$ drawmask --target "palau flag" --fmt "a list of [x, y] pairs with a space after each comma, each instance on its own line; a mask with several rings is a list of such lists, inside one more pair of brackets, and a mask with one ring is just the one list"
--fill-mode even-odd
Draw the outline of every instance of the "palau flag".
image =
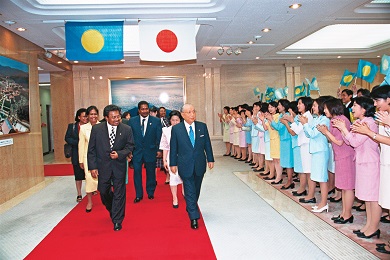
[[363, 60], [359, 60], [358, 67], [356, 75], [356, 77], [360, 78], [370, 83], [372, 83], [374, 79], [376, 74], [378, 71], [378, 67], [374, 64], [370, 62]]
[[294, 98], [296, 99], [300, 97], [305, 96], [306, 92], [305, 94], [305, 88], [304, 84], [300, 86], [295, 86], [294, 89]]
[[266, 89], [265, 96], [265, 100], [266, 102], [270, 102], [275, 100], [275, 89], [267, 86]]
[[340, 85], [343, 86], [344, 86], [348, 87], [350, 83], [351, 83], [353, 79], [356, 75], [357, 74], [349, 71], [350, 70], [345, 69], [344, 73], [340, 81]]
[[284, 96], [287, 97], [288, 97], [288, 86], [287, 86], [285, 87], [284, 87], [283, 91], [284, 89]]
[[253, 91], [254, 91], [254, 95], [257, 96], [259, 96], [261, 92], [260, 91], [259, 87], [255, 87]]
[[275, 92], [275, 96], [276, 100], [279, 100], [284, 98], [285, 97], [284, 88], [278, 88], [280, 89], [276, 89]]
[[390, 61], [390, 57], [386, 55], [383, 55], [381, 60], [380, 73], [386, 75], [389, 70]]
[[314, 77], [311, 82], [306, 78], [305, 78], [308, 84], [310, 91], [319, 91], [318, 81], [317, 81], [316, 77]]
[[259, 101], [262, 102], [263, 102], [264, 94], [265, 93], [261, 93], [260, 96]]
[[123, 21], [116, 21], [112, 22], [66, 22], [65, 26], [66, 48], [66, 56], [69, 60], [86, 61], [110, 61], [123, 59]]
[[386, 71], [388, 72], [387, 73], [384, 79], [384, 81], [379, 85], [381, 86], [386, 85], [390, 85], [390, 69]]

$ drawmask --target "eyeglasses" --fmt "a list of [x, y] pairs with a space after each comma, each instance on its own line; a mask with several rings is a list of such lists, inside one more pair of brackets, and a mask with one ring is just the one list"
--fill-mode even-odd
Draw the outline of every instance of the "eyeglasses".
[[181, 113], [191, 114], [195, 114], [196, 112], [194, 109], [193, 111], [189, 111], [183, 112]]

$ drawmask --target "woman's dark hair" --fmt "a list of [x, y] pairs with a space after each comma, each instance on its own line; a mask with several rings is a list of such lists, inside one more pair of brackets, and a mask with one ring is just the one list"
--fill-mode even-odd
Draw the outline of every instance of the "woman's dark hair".
[[361, 95], [366, 97], [370, 97], [370, 91], [368, 89], [360, 88], [361, 89], [357, 90], [357, 94], [360, 93], [361, 93]]
[[249, 106], [247, 103], [245, 103], [241, 105], [241, 108], [247, 110], [248, 110]]
[[278, 102], [278, 104], [281, 104], [284, 108], [286, 112], [288, 111], [290, 102], [286, 99], [280, 99]]
[[153, 112], [157, 113], [157, 108], [154, 106], [150, 108], [149, 112]]
[[306, 97], [301, 97], [297, 100], [299, 101], [300, 99], [301, 101], [304, 105], [305, 107], [305, 111], [311, 111], [312, 106], [313, 102], [312, 98], [310, 97], [308, 97], [304, 96]]
[[296, 101], [291, 101], [289, 104], [289, 106], [296, 115], [298, 114], [298, 110], [297, 106], [298, 102]]
[[345, 106], [343, 105], [341, 100], [336, 98], [332, 98], [327, 100], [324, 102], [324, 108], [326, 105], [326, 107], [331, 115], [333, 116], [337, 116], [345, 114], [344, 113]]
[[269, 104], [265, 102], [264, 102], [261, 104], [260, 111], [264, 113], [268, 112], [268, 108]]
[[237, 107], [233, 107], [232, 109], [237, 112], [239, 111], [238, 105]]
[[109, 112], [114, 111], [119, 111], [117, 112], [121, 113], [121, 108], [118, 106], [114, 105], [110, 104], [112, 105], [108, 105], [104, 108], [103, 112], [103, 116], [106, 117], [108, 117], [109, 113]]
[[258, 101], [254, 103], [253, 104], [254, 107], [256, 105], [260, 107], [262, 106], [262, 102]]
[[390, 85], [385, 85], [381, 86], [377, 85], [372, 89], [371, 94], [370, 93], [371, 98], [376, 99], [386, 99], [390, 97]]
[[122, 119], [126, 118], [127, 115], [130, 115], [130, 112], [126, 111], [128, 112], [124, 112], [121, 117]]
[[249, 106], [247, 112], [248, 110], [251, 114], [252, 116], [253, 114], [253, 107], [251, 106]]
[[376, 109], [375, 110], [374, 102], [372, 99], [367, 97], [362, 96], [360, 97], [356, 97], [354, 100], [354, 102], [364, 109], [365, 109], [364, 117], [374, 117]]
[[[94, 110], [98, 113], [96, 114], [99, 114], [99, 112], [96, 106], [92, 105], [93, 106], [89, 106], [86, 110], [86, 115], [89, 115], [92, 110]], [[108, 113], [107, 114], [108, 116]]]
[[178, 116], [180, 120], [181, 123], [183, 120], [183, 119], [180, 112], [176, 110], [172, 110], [169, 114], [169, 122], [173, 116]]
[[245, 108], [244, 110], [243, 108], [240, 112], [240, 114], [244, 113], [244, 116], [246, 111]]
[[341, 92], [344, 93], [345, 93], [349, 96], [353, 96], [353, 91], [349, 89], [345, 89]]
[[86, 108], [81, 108], [77, 110], [75, 117], [75, 122], [80, 122], [80, 119], [77, 117], [81, 116], [81, 115], [84, 111], [86, 114], [87, 110]]
[[318, 114], [320, 115], [324, 115], [324, 103], [327, 99], [327, 97], [320, 97], [314, 100], [318, 105]]
[[149, 108], [149, 103], [146, 101], [140, 101], [138, 104], [138, 111], [140, 109], [142, 105], [147, 105]]
[[226, 109], [229, 113], [230, 107], [229, 106], [224, 106], [223, 110], [224, 109]]

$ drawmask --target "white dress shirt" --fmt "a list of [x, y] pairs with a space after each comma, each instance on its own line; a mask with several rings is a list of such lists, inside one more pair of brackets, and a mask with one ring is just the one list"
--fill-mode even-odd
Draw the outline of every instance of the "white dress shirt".
[[184, 120], [185, 128], [186, 126], [187, 133], [189, 136], [189, 130], [190, 132], [189, 127], [192, 126], [192, 129], [194, 133], [194, 141], [195, 139], [195, 135], [196, 137], [195, 132], [195, 125], [194, 121], [191, 125], [189, 124]]
[[144, 127], [143, 131], [144, 129], [143, 135], [145, 135], [147, 127], [149, 116], [145, 117], [140, 116], [140, 124], [142, 127], [142, 123], [143, 119], [145, 119], [144, 123]]

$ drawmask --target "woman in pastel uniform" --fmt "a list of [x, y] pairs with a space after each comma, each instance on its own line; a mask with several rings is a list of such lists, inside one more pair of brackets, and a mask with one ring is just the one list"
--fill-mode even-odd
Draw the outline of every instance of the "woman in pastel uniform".
[[245, 161], [247, 158], [247, 154], [246, 150], [247, 150], [246, 136], [245, 132], [242, 128], [244, 125], [245, 111], [244, 109], [240, 111], [237, 118], [236, 117], [236, 122], [237, 126], [239, 129], [238, 135], [239, 135], [239, 146], [241, 157], [239, 160], [240, 161]]
[[[263, 144], [265, 156], [265, 161], [266, 167], [268, 170], [268, 172], [263, 174], [271, 175], [263, 179], [267, 180], [271, 180], [275, 179], [275, 168], [272, 161], [270, 143], [270, 133], [267, 127], [266, 126], [267, 119], [265, 118], [265, 114], [268, 113], [268, 108], [269, 104], [267, 103], [262, 103], [262, 106], [259, 115], [259, 122], [256, 124], [255, 129], [256, 127], [259, 131], [259, 132], [263, 133], [264, 139], [264, 144]], [[263, 142], [260, 138], [259, 148], [261, 149], [262, 143]]]
[[[379, 237], [380, 233], [379, 226], [382, 210], [378, 203], [379, 193], [380, 164], [379, 159], [380, 157], [378, 144], [367, 136], [362, 134], [349, 132], [344, 122], [336, 120], [333, 124], [342, 132], [343, 138], [346, 143], [351, 145], [355, 150], [356, 175], [355, 196], [360, 200], [365, 201], [366, 207], [367, 220], [366, 225], [357, 232], [356, 233], [359, 237], [368, 238], [375, 234]], [[365, 97], [356, 97], [354, 101], [352, 109], [356, 124], [366, 124], [374, 134], [378, 133], [378, 126], [373, 118], [375, 113], [374, 103], [372, 99]]]
[[259, 159], [259, 151], [258, 153], [259, 141], [260, 141], [258, 135], [259, 131], [255, 126], [258, 122], [259, 119], [258, 119], [257, 115], [259, 111], [260, 107], [260, 106], [255, 103], [253, 104], [253, 108], [251, 120], [252, 125], [251, 130], [251, 146], [253, 158], [252, 161], [253, 161], [251, 165], [254, 167], [252, 167], [255, 171], [259, 166], [260, 168]]
[[177, 190], [177, 186], [182, 183], [182, 181], [177, 172], [176, 173], [172, 173], [169, 166], [169, 159], [170, 143], [172, 127], [173, 126], [181, 122], [183, 119], [180, 112], [175, 110], [174, 110], [170, 112], [169, 116], [169, 120], [171, 125], [162, 129], [162, 135], [159, 149], [164, 151], [163, 152], [163, 161], [165, 169], [169, 172], [169, 176], [170, 176], [169, 182], [173, 200], [173, 208], [178, 208], [179, 204], [178, 205]]
[[218, 114], [220, 121], [223, 125], [223, 142], [225, 143], [226, 149], [224, 156], [226, 156], [230, 155], [231, 146], [230, 141], [230, 130], [229, 121], [227, 120], [227, 116], [229, 113], [229, 109], [231, 109], [227, 106], [226, 105], [223, 109], [223, 114]]
[[88, 116], [89, 123], [85, 124], [80, 127], [79, 138], [79, 158], [80, 168], [84, 169], [85, 175], [85, 188], [88, 200], [86, 208], [87, 213], [91, 212], [93, 204], [92, 201], [92, 193], [97, 191], [98, 180], [97, 178], [93, 178], [88, 168], [87, 153], [88, 155], [88, 146], [91, 132], [93, 125], [100, 123], [98, 120], [98, 110], [96, 106], [90, 106], [87, 109], [86, 115]]
[[313, 208], [312, 212], [321, 212], [325, 210], [328, 211], [329, 207], [327, 203], [328, 187], [328, 173], [329, 147], [327, 138], [316, 128], [322, 126], [326, 126], [328, 129], [330, 125], [330, 121], [324, 114], [324, 104], [325, 98], [321, 97], [313, 101], [312, 111], [315, 116], [311, 124], [308, 124], [308, 118], [304, 117], [300, 117], [300, 121], [303, 125], [306, 135], [310, 138], [309, 145], [309, 151], [311, 155], [312, 164], [311, 165], [310, 179], [308, 182], [309, 186], [309, 191], [307, 197], [299, 200], [301, 202], [306, 203], [309, 201], [316, 204], [316, 200], [314, 196], [316, 186], [316, 182], [320, 182], [321, 198], [321, 202]]
[[289, 105], [289, 101], [285, 99], [280, 99], [278, 102], [278, 110], [280, 114], [278, 120], [278, 121], [271, 121], [271, 127], [278, 131], [280, 138], [280, 164], [282, 168], [286, 168], [288, 178], [287, 183], [280, 189], [288, 189], [293, 187], [293, 169], [294, 165], [293, 156], [292, 142], [291, 135], [288, 131], [285, 125], [282, 121], [283, 116], [288, 113]]
[[235, 154], [236, 152], [233, 145], [234, 141], [234, 122], [236, 122], [232, 119], [234, 119], [233, 114], [233, 108], [232, 106], [229, 110], [229, 113], [226, 117], [226, 121], [228, 122], [229, 126], [229, 141], [231, 150], [230, 155], [231, 157], [235, 157]]
[[252, 153], [252, 143], [251, 136], [252, 124], [253, 124], [251, 119], [252, 115], [252, 107], [247, 107], [249, 108], [245, 111], [245, 115], [243, 128], [245, 132], [245, 137], [248, 148], [248, 158], [246, 161], [246, 163], [250, 163], [251, 162], [253, 158]]
[[297, 107], [300, 115], [295, 118], [290, 115], [285, 117], [291, 124], [290, 126], [293, 131], [298, 135], [298, 145], [300, 148], [303, 173], [301, 173], [299, 178], [300, 180], [300, 185], [297, 191], [293, 191], [292, 194], [295, 196], [300, 196], [307, 195], [306, 187], [307, 185], [307, 175], [305, 174], [310, 174], [311, 166], [311, 155], [309, 151], [309, 139], [306, 135], [303, 129], [303, 125], [301, 123], [298, 119], [302, 116], [308, 118], [308, 123], [311, 124], [313, 118], [310, 112], [312, 106], [313, 100], [309, 97], [299, 97]]

